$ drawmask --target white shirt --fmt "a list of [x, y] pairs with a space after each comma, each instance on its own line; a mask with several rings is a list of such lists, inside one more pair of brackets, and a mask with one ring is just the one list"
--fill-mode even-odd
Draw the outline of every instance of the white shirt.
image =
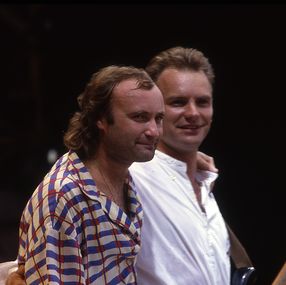
[[137, 191], [142, 200], [144, 215], [142, 233], [142, 248], [138, 255], [137, 263], [138, 285], [230, 285], [230, 264], [229, 249], [230, 245], [226, 227], [213, 194], [210, 190], [210, 184], [217, 178], [217, 174], [205, 171], [198, 172], [196, 178], [201, 184], [201, 193], [202, 203], [205, 209], [205, 214], [201, 209], [198, 203], [192, 186], [186, 172], [187, 167], [185, 163], [175, 159], [157, 150], [152, 161], [141, 163], [135, 163], [129, 168], [135, 183]]

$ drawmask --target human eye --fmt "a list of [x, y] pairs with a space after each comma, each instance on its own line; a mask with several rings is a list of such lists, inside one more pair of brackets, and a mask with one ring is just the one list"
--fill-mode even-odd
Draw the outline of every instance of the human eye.
[[168, 105], [175, 107], [183, 107], [186, 103], [186, 99], [182, 98], [175, 98], [171, 100], [170, 101]]
[[133, 114], [132, 118], [134, 121], [141, 122], [146, 122], [148, 119], [148, 117], [146, 113], [135, 113], [137, 114]]
[[162, 123], [164, 116], [164, 114], [161, 114], [157, 115], [155, 119], [157, 124], [160, 125]]
[[201, 107], [207, 107], [211, 106], [212, 102], [212, 98], [210, 97], [204, 96], [206, 97], [201, 97], [196, 100], [196, 104]]

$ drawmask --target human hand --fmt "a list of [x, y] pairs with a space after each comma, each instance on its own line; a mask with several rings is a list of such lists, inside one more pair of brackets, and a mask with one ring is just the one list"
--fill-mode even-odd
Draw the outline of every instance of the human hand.
[[210, 156], [202, 152], [198, 151], [197, 154], [197, 168], [201, 170], [211, 171], [212, 172], [218, 173], [219, 170], [216, 168], [213, 157]]
[[24, 272], [25, 272], [24, 265], [20, 265], [17, 270], [9, 274], [7, 279], [5, 283], [5, 285], [26, 285], [25, 281]]

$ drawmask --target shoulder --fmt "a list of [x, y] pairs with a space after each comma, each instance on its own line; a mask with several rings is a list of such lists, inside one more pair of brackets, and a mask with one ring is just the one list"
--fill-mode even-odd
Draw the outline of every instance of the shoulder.
[[28, 202], [23, 212], [22, 221], [28, 224], [34, 219], [39, 219], [41, 224], [45, 220], [54, 216], [60, 216], [64, 212], [64, 208], [71, 207], [74, 202], [76, 198], [82, 196], [81, 187], [79, 180], [75, 178], [74, 174], [70, 170], [68, 166], [68, 162], [67, 155], [65, 155], [58, 160], [35, 190]]

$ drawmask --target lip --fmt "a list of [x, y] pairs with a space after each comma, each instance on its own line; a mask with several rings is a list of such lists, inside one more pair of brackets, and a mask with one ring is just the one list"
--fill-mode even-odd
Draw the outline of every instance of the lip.
[[202, 127], [203, 126], [195, 125], [183, 125], [181, 126], [180, 126], [177, 128], [184, 129], [197, 130], [198, 129]]
[[142, 143], [138, 142], [137, 145], [140, 145], [147, 148], [148, 149], [152, 149], [152, 151], [155, 147], [156, 149], [156, 143]]
[[145, 146], [150, 146], [154, 147], [155, 145], [155, 143], [149, 144], [151, 143], [137, 143], [137, 144]]
[[200, 131], [202, 130], [202, 126], [198, 125], [182, 125], [184, 126], [179, 126], [178, 128], [183, 134], [188, 135], [194, 136], [199, 135]]

